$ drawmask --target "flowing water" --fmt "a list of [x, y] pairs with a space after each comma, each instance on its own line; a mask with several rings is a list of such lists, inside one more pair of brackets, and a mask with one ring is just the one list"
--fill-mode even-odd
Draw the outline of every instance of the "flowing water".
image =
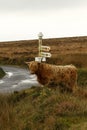
[[32, 87], [33, 86], [38, 86], [39, 84], [37, 81], [36, 75], [31, 75], [29, 72], [29, 70], [20, 68], [18, 67], [6, 66], [2, 66], [0, 67], [4, 69], [3, 70], [7, 73], [6, 74], [1, 80], [0, 78], [0, 92], [9, 92], [18, 91], [23, 89]]

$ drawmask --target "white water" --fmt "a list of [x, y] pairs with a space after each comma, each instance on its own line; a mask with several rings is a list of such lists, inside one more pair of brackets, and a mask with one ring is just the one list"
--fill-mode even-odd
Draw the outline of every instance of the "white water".
[[37, 86], [40, 84], [38, 84], [36, 75], [30, 75], [29, 71], [28, 70], [15, 67], [7, 66], [2, 66], [3, 70], [7, 73], [6, 74], [0, 81], [0, 92], [9, 92], [18, 91], [22, 89], [29, 88], [33, 86]]
[[2, 80], [0, 80], [0, 84], [3, 84], [5, 82]]
[[6, 73], [9, 79], [13, 74], [12, 72], [6, 72]]
[[33, 79], [28, 80], [30, 79], [25, 79], [27, 80], [23, 80], [19, 83], [21, 84], [26, 83], [24, 84], [31, 83], [33, 84], [34, 83], [32, 82], [37, 83], [37, 81]]

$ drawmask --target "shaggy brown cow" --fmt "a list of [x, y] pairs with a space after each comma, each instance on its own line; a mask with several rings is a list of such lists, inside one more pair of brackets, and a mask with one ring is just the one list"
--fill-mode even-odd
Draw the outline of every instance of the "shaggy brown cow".
[[39, 63], [35, 61], [30, 61], [32, 62], [27, 62], [27, 63], [29, 67], [30, 73], [32, 74], [36, 74], [38, 82], [43, 85], [54, 84], [56, 83], [57, 85], [61, 86], [66, 89], [69, 89], [70, 91], [74, 91], [75, 87], [76, 89], [77, 83], [77, 71], [76, 67], [72, 65], [60, 66], [53, 65], [45, 63]]

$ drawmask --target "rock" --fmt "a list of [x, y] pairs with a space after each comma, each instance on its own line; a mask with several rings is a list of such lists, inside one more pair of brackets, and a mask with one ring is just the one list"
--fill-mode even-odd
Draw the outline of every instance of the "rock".
[[0, 67], [0, 78], [2, 78], [6, 75], [5, 74], [4, 70]]

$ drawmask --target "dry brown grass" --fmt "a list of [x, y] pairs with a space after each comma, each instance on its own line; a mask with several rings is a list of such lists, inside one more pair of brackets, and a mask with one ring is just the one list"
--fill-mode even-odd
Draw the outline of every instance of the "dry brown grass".
[[[51, 47], [52, 58], [48, 59], [47, 58], [47, 62], [54, 64], [73, 64], [77, 66], [78, 67], [87, 67], [87, 37], [74, 37], [72, 38], [67, 38], [51, 39], [43, 39], [43, 45], [47, 45]], [[38, 40], [27, 40], [25, 41], [6, 42], [1, 42], [0, 45], [0, 63], [5, 64], [24, 64], [24, 61], [29, 61], [34, 60], [34, 57], [38, 56]]]
[[[83, 128], [86, 128], [87, 126], [87, 122], [86, 124], [85, 123], [87, 120], [87, 98], [84, 93], [86, 92], [82, 90], [77, 91], [75, 94], [73, 94], [64, 92], [64, 93], [59, 92], [59, 90], [57, 87], [56, 90], [55, 90], [47, 88], [32, 87], [30, 89], [16, 93], [8, 95], [0, 95], [0, 129], [3, 130], [71, 130], [75, 128], [79, 129], [79, 125], [84, 124], [86, 125]], [[83, 93], [83, 95], [80, 94]]]

